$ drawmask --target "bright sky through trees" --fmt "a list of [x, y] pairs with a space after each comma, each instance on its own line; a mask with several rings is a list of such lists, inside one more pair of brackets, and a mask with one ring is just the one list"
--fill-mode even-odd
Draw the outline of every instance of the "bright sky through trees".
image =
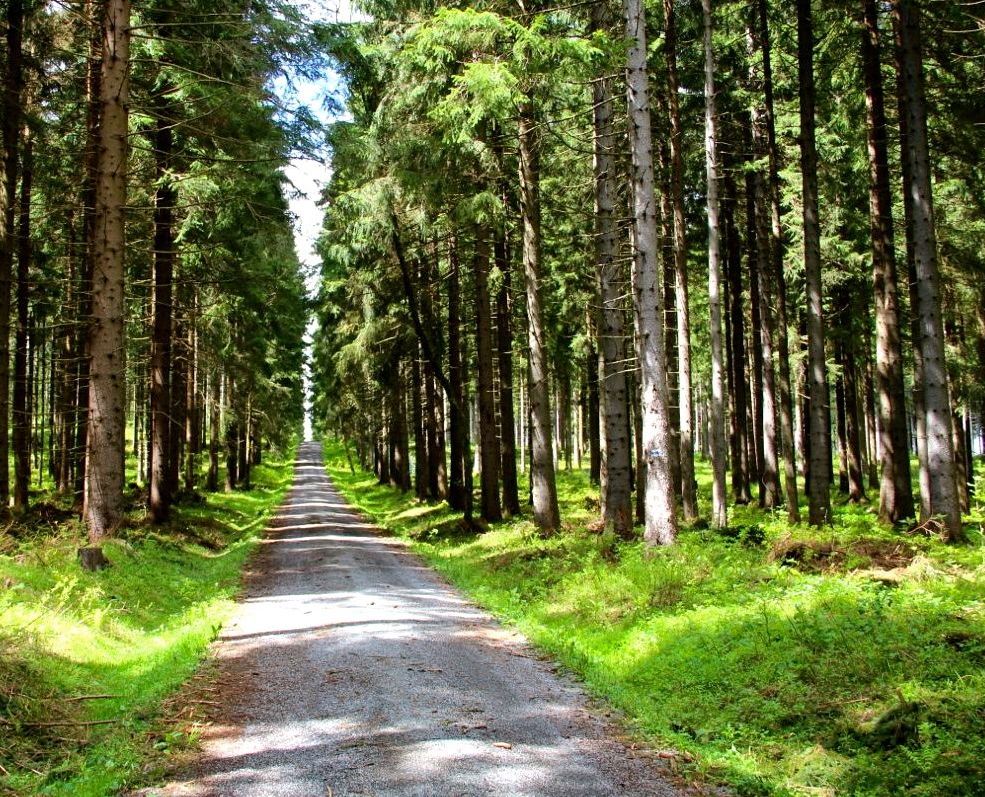
[[[295, 247], [306, 274], [306, 284], [310, 297], [317, 292], [319, 278], [317, 257], [314, 246], [323, 222], [323, 212], [318, 206], [321, 193], [331, 176], [330, 154], [324, 149], [320, 154], [321, 159], [297, 158], [292, 160], [285, 173], [293, 189], [288, 197], [288, 203], [294, 218]], [[320, 79], [310, 80], [303, 76], [281, 77], [278, 81], [278, 94], [291, 93], [295, 105], [306, 107], [321, 122], [326, 125], [338, 118], [335, 102], [341, 101], [340, 77], [328, 67]], [[359, 18], [359, 12], [354, 10], [349, 0], [316, 0], [296, 3], [312, 21], [333, 22], [352, 21]], [[306, 397], [304, 432], [305, 440], [312, 438], [310, 402]], [[306, 350], [310, 351], [313, 319], [306, 334]], [[305, 381], [305, 396], [310, 395], [310, 381], [306, 366]]]

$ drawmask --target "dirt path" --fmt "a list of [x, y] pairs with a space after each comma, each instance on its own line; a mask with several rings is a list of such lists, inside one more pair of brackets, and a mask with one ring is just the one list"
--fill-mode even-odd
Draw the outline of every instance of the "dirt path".
[[470, 604], [395, 540], [379, 535], [346, 505], [325, 476], [318, 444], [303, 445], [292, 490], [259, 557], [238, 614], [223, 633], [216, 650], [220, 672], [219, 717], [205, 735], [201, 757], [189, 779], [148, 793], [166, 795], [310, 795], [319, 797], [349, 795], [511, 795], [675, 795], [680, 793], [658, 760], [629, 750], [588, 706], [582, 691], [533, 655], [523, 641]]

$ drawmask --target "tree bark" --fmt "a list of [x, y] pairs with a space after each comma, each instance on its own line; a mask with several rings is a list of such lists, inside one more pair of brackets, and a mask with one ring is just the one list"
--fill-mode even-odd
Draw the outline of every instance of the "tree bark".
[[[188, 372], [188, 355], [185, 331], [187, 322], [184, 318], [176, 317], [172, 330], [171, 386], [168, 409], [169, 422], [168, 427], [168, 452], [165, 470], [165, 477], [169, 498], [172, 502], [177, 497], [180, 490], [181, 465], [184, 446], [185, 396]], [[241, 435], [245, 425], [245, 419], [237, 429]]]
[[411, 418], [413, 426], [414, 450], [414, 486], [417, 499], [423, 501], [429, 497], [429, 462], [427, 440], [428, 424], [426, 418], [426, 402], [422, 401], [423, 389], [419, 354], [417, 345], [411, 363], [411, 387], [412, 391], [411, 412]]
[[917, 6], [909, 0], [892, 0], [896, 26], [901, 102], [901, 109], [905, 117], [906, 148], [902, 155], [909, 167], [909, 180], [904, 189], [911, 203], [912, 215], [911, 235], [915, 276], [915, 315], [919, 320], [919, 347], [922, 360], [922, 384], [926, 431], [930, 515], [942, 517], [946, 539], [953, 541], [963, 537], [957, 491], [951, 405], [947, 377], [943, 325], [941, 313], [938, 255], [933, 203], [920, 28]]
[[810, 477], [808, 485], [809, 523], [819, 526], [830, 522], [830, 496], [828, 475], [831, 464], [831, 434], [828, 416], [830, 402], [825, 357], [820, 246], [820, 227], [818, 215], [818, 195], [814, 74], [813, 59], [814, 39], [811, 0], [797, 0], [801, 169], [803, 181], [803, 209], [805, 284], [807, 307], [808, 387], [810, 402], [809, 432], [811, 443]]
[[460, 267], [456, 240], [450, 242], [450, 270], [448, 280], [448, 341], [449, 381], [452, 394], [449, 398], [450, 410], [450, 443], [449, 490], [448, 503], [453, 509], [464, 510], [466, 506], [465, 483], [465, 452], [464, 439], [467, 432], [463, 415], [464, 403], [462, 358], [461, 349], [461, 306]]
[[862, 58], [866, 97], [870, 224], [872, 247], [872, 280], [874, 296], [876, 333], [876, 383], [879, 400], [879, 424], [881, 467], [879, 516], [884, 521], [894, 523], [914, 515], [915, 508], [910, 473], [899, 300], [898, 272], [895, 254], [886, 121], [881, 69], [878, 3], [874, 0], [863, 0]]
[[58, 421], [58, 439], [55, 455], [55, 483], [59, 492], [65, 494], [72, 490], [72, 479], [71, 466], [73, 459], [75, 409], [73, 400], [75, 393], [74, 373], [76, 369], [73, 326], [78, 255], [79, 248], [72, 216], [70, 213], [67, 224], [70, 238], [65, 296], [63, 306], [60, 332], [59, 355], [57, 362], [58, 384], [56, 396], [56, 410]]
[[391, 440], [394, 458], [394, 465], [391, 471], [391, 483], [402, 491], [409, 491], [411, 484], [409, 449], [409, 436], [407, 423], [405, 379], [400, 358], [396, 357], [393, 364], [393, 386], [391, 396], [392, 403], [391, 414]]
[[629, 50], [627, 60], [627, 99], [629, 115], [629, 138], [632, 161], [632, 203], [635, 237], [635, 251], [633, 261], [636, 308], [640, 347], [642, 452], [645, 465], [645, 495], [644, 540], [647, 545], [666, 545], [675, 542], [677, 534], [674, 487], [669, 460], [670, 436], [666, 367], [663, 333], [662, 280], [658, 261], [659, 247], [656, 225], [656, 203], [649, 93], [645, 15], [642, 0], [625, 0], [624, 9]]
[[15, 481], [13, 499], [15, 509], [23, 510], [27, 509], [31, 464], [31, 448], [30, 431], [31, 427], [30, 388], [28, 369], [29, 361], [29, 279], [32, 254], [30, 215], [31, 209], [33, 174], [33, 145], [30, 131], [25, 125], [21, 173], [21, 189], [19, 218], [17, 284], [16, 300], [17, 308], [13, 402], [13, 445], [15, 461]]
[[500, 454], [496, 415], [492, 331], [492, 319], [488, 281], [490, 253], [489, 242], [484, 229], [477, 227], [473, 263], [473, 275], [475, 292], [478, 393], [479, 449], [481, 466], [480, 479], [480, 509], [482, 518], [491, 523], [503, 519], [499, 491]]
[[210, 411], [209, 424], [209, 465], [206, 482], [206, 490], [214, 493], [218, 488], [219, 456], [220, 411], [221, 403], [221, 373], [214, 370], [209, 376], [210, 384], [210, 394], [209, 407]]
[[590, 342], [585, 356], [586, 404], [587, 427], [586, 431], [589, 449], [589, 483], [596, 485], [600, 484], [601, 455], [600, 402], [599, 379], [599, 355], [594, 341], [598, 339], [594, 321], [590, 326], [589, 337]]
[[859, 392], [858, 363], [854, 351], [849, 351], [844, 367], [844, 382], [846, 409], [846, 434], [849, 486], [849, 500], [853, 503], [859, 503], [865, 500], [865, 491], [861, 440], [863, 432], [859, 407]]
[[[189, 303], [189, 311], [186, 327], [186, 349], [187, 359], [185, 392], [183, 397], [185, 404], [183, 429], [185, 448], [184, 477], [184, 489], [188, 494], [194, 493], [197, 475], [197, 455], [199, 451], [198, 418], [198, 343], [196, 327], [197, 303], [196, 287], [192, 285]], [[250, 454], [250, 463], [256, 462], [253, 449]], [[251, 437], [251, 444], [255, 436], [255, 428]]]
[[674, 237], [674, 254], [677, 331], [679, 410], [679, 440], [682, 507], [683, 516], [686, 522], [692, 522], [698, 518], [694, 458], [694, 438], [689, 298], [687, 267], [687, 241], [684, 204], [683, 136], [678, 99], [679, 85], [676, 50], [677, 39], [674, 0], [664, 0], [665, 28], [665, 47], [668, 83], [667, 94], [670, 123], [671, 191]]
[[429, 499], [434, 500], [445, 497], [441, 482], [444, 468], [443, 417], [441, 413], [441, 399], [436, 389], [432, 371], [429, 363], [424, 363], [425, 414], [426, 433], [425, 438], [427, 449], [427, 495]]
[[98, 547], [100, 541], [113, 532], [121, 519], [123, 507], [123, 467], [125, 408], [125, 326], [124, 322], [125, 228], [128, 116], [129, 23], [130, 9], [129, 0], [107, 0], [103, 22], [103, 48], [98, 102], [101, 109], [96, 166], [93, 250], [92, 316], [89, 334], [89, 398], [84, 511], [91, 546]]
[[523, 232], [523, 257], [527, 304], [529, 359], [529, 388], [532, 457], [531, 470], [534, 521], [543, 532], [553, 532], [559, 528], [560, 522], [552, 444], [551, 416], [545, 330], [542, 317], [541, 296], [540, 141], [532, 104], [526, 103], [520, 108], [519, 125], [519, 169], [521, 209]]
[[8, 0], [6, 10], [6, 51], [3, 87], [2, 113], [0, 117], [0, 144], [3, 150], [0, 160], [0, 512], [6, 512], [9, 501], [9, 440], [10, 348], [11, 285], [13, 274], [13, 258], [16, 245], [16, 194], [22, 109], [23, 75], [23, 60], [22, 55], [24, 12], [23, 0]]
[[750, 458], [751, 449], [748, 431], [748, 388], [746, 372], [745, 332], [744, 311], [742, 299], [741, 256], [741, 243], [736, 221], [737, 202], [735, 181], [728, 177], [724, 180], [726, 187], [726, 200], [723, 204], [727, 240], [726, 269], [728, 317], [726, 327], [731, 332], [730, 341], [731, 380], [730, 401], [731, 415], [735, 439], [735, 455], [732, 462], [732, 482], [733, 499], [735, 503], [745, 505], [751, 502], [750, 477], [751, 469]]
[[794, 416], [792, 386], [789, 355], [787, 302], [784, 269], [785, 244], [781, 222], [780, 183], [780, 158], [776, 132], [771, 46], [768, 24], [768, 0], [757, 0], [757, 9], [755, 31], [755, 41], [762, 55], [764, 118], [768, 156], [768, 193], [770, 212], [770, 245], [772, 285], [775, 293], [776, 315], [778, 420], [780, 429], [779, 439], [784, 468], [784, 490], [787, 508], [788, 522], [795, 523], [800, 521], [794, 429]]
[[[671, 479], [677, 503], [681, 500], [682, 483], [680, 462], [681, 456], [680, 450], [679, 361], [677, 346], [676, 278], [674, 245], [672, 188], [671, 190], [669, 143], [663, 142], [658, 148], [658, 162], [656, 168], [659, 174], [660, 213], [659, 244], [662, 269], [663, 314], [668, 400], [668, 421], [670, 433], [668, 455]], [[663, 95], [658, 92], [657, 96], [663, 99]]]
[[725, 413], [724, 388], [724, 351], [722, 339], [721, 279], [721, 240], [719, 186], [720, 181], [717, 148], [717, 117], [714, 76], [715, 65], [712, 41], [712, 17], [711, 0], [702, 0], [704, 53], [705, 138], [707, 189], [709, 297], [711, 366], [711, 398], [710, 437], [713, 478], [711, 524], [719, 528], [727, 526]]
[[495, 258], [502, 280], [496, 299], [496, 321], [499, 373], [500, 440], [503, 508], [509, 516], [516, 516], [520, 514], [517, 474], [516, 453], [515, 419], [513, 403], [513, 378], [512, 287], [512, 274], [510, 252], [505, 232], [499, 230], [495, 235]]
[[170, 447], [170, 411], [171, 403], [173, 270], [175, 253], [173, 229], [176, 193], [168, 174], [173, 146], [172, 126], [159, 116], [153, 138], [157, 186], [155, 197], [152, 301], [153, 305], [152, 335], [150, 345], [150, 404], [151, 422], [149, 508], [154, 523], [167, 522], [170, 512], [171, 496], [168, 479]]
[[[752, 389], [749, 393], [753, 403], [751, 431], [752, 443], [750, 451], [754, 463], [755, 477], [757, 482], [759, 506], [765, 506], [767, 489], [765, 428], [765, 395], [768, 380], [770, 390], [774, 388], [772, 372], [767, 376], [763, 353], [764, 348], [759, 341], [765, 329], [772, 322], [763, 318], [764, 305], [761, 297], [760, 272], [760, 246], [765, 243], [766, 236], [761, 234], [759, 189], [762, 177], [755, 169], [747, 167], [745, 182], [746, 216], [746, 251], [749, 280], [750, 312], [749, 348], [752, 355]], [[773, 460], [770, 464], [769, 478], [774, 482], [776, 477], [775, 440], [770, 442]], [[747, 140], [753, 149], [750, 120], [746, 119]], [[772, 395], [769, 400], [770, 412], [773, 412], [774, 400]], [[772, 419], [769, 430], [773, 433]], [[771, 498], [775, 505], [776, 495]]]
[[[623, 301], [623, 278], [618, 261], [618, 237], [616, 221], [616, 205], [617, 199], [613, 94], [612, 80], [602, 77], [593, 82], [595, 211], [595, 250], [597, 281], [601, 307], [599, 327], [601, 432], [602, 444], [600, 463], [600, 498], [602, 519], [607, 532], [629, 538], [633, 529], [630, 466], [631, 450], [627, 414], [628, 398], [625, 368], [625, 311]], [[601, 15], [602, 5], [598, 4], [594, 14]]]

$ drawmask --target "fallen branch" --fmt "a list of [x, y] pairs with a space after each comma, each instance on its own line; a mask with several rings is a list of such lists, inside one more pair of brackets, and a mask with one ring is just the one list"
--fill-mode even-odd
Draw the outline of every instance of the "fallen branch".
[[67, 720], [63, 721], [33, 722], [14, 722], [4, 718], [0, 718], [0, 723], [10, 726], [37, 727], [83, 727], [112, 724], [119, 722], [119, 719], [96, 720], [86, 721], [71, 721]]
[[[69, 697], [61, 699], [64, 702], [74, 702], [91, 700], [114, 699], [119, 698], [119, 695], [105, 694], [96, 694], [94, 695], [82, 695]], [[59, 698], [47, 698], [50, 700], [59, 700]]]

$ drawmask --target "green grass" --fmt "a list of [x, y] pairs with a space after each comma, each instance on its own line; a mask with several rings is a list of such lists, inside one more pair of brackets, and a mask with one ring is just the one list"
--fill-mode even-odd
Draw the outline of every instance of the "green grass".
[[[96, 574], [81, 571], [75, 554], [84, 537], [77, 518], [56, 512], [44, 520], [34, 516], [0, 536], [0, 761], [0, 794], [109, 795], [153, 776], [154, 752], [188, 743], [182, 732], [161, 725], [162, 702], [189, 679], [233, 607], [244, 563], [291, 482], [293, 457], [253, 468], [253, 490], [208, 495], [204, 502], [176, 506], [173, 521], [157, 529], [144, 522], [138, 506], [115, 538], [103, 547], [113, 566]], [[77, 700], [88, 695], [113, 695], [107, 699]]]
[[[350, 472], [340, 446], [329, 441], [325, 458], [336, 484], [353, 503], [380, 524], [411, 541], [415, 550], [485, 607], [524, 632], [531, 641], [579, 674], [590, 689], [624, 711], [639, 734], [662, 747], [670, 745], [693, 757], [692, 775], [730, 784], [739, 794], [985, 795], [985, 564], [979, 505], [971, 515], [970, 544], [956, 547], [882, 528], [868, 507], [836, 506], [834, 526], [822, 531], [787, 525], [784, 514], [737, 506], [732, 513], [736, 540], [710, 530], [684, 529], [677, 546], [649, 553], [638, 543], [623, 543], [589, 531], [596, 494], [583, 471], [559, 471], [559, 489], [565, 528], [555, 536], [542, 538], [527, 519], [507, 521], [480, 535], [465, 533], [444, 505], [423, 505], [389, 487], [378, 487], [370, 474]], [[710, 476], [703, 466], [700, 491], [708, 498]]]

